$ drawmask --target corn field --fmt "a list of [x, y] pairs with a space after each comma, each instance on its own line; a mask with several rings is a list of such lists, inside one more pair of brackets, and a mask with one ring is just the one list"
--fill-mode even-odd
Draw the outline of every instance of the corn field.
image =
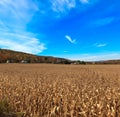
[[6, 100], [12, 109], [17, 113], [22, 113], [20, 117], [120, 117], [120, 65], [66, 65], [34, 64], [0, 64], [0, 101]]

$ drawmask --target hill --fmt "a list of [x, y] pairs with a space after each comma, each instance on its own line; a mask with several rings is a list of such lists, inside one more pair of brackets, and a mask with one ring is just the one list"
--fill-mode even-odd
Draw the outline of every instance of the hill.
[[76, 61], [69, 60], [64, 58], [60, 58], [51, 56], [40, 56], [27, 53], [15, 51], [6, 49], [0, 49], [0, 63], [47, 63], [62, 64], [72, 64], [70, 63], [75, 64], [120, 64], [120, 60], [119, 59], [117, 60], [109, 60], [93, 62], [94, 61], [89, 62], [81, 61], [80, 60]]
[[11, 50], [4, 49], [0, 49], [0, 63], [70, 63], [70, 60], [62, 58], [60, 58], [49, 56], [39, 56], [35, 55], [22, 52], [19, 52]]
[[120, 64], [120, 59], [116, 60], [108, 60], [95, 62], [95, 64]]

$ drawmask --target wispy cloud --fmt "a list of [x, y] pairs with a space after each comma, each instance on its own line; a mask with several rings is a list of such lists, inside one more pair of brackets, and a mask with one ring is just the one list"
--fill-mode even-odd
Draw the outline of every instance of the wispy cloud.
[[75, 55], [74, 54], [69, 56], [68, 54], [66, 57], [72, 60], [78, 60], [89, 61], [93, 61], [106, 60], [119, 59], [120, 57], [120, 53], [118, 52], [119, 53], [114, 52], [116, 53], [112, 52], [114, 53], [110, 53], [96, 54], [88, 54], [84, 55], [86, 54], [81, 55], [83, 54], [79, 55], [81, 54]]
[[111, 53], [107, 54], [99, 54], [93, 55], [89, 55], [82, 57], [78, 58], [81, 60], [90, 61], [94, 61], [105, 60], [118, 59], [120, 56], [120, 54], [118, 53]]
[[105, 43], [95, 43], [94, 46], [97, 47], [104, 47], [108, 45]]
[[72, 8], [74, 8], [76, 5], [76, 0], [52, 0], [50, 1], [52, 6], [52, 10], [56, 12], [66, 12]]
[[41, 52], [46, 49], [47, 49], [45, 46], [45, 44], [41, 42], [39, 42], [41, 41], [37, 38], [34, 37], [36, 36], [30, 33], [25, 35], [22, 34], [22, 35], [11, 33], [3, 33], [1, 34], [0, 32], [1, 37], [0, 38], [0, 47], [3, 48], [14, 50], [19, 51], [30, 53], [35, 54], [37, 54]]
[[30, 22], [37, 11], [39, 11], [39, 8], [37, 4], [31, 0], [1, 0], [0, 3], [0, 18], [1, 16], [0, 23], [0, 48], [5, 48], [14, 50], [19, 51], [30, 53], [37, 54], [41, 52], [46, 49], [45, 44], [40, 41], [41, 39], [31, 32], [26, 30], [28, 27], [27, 26], [29, 22]]
[[[98, 1], [100, 0], [50, 0], [51, 6], [52, 11], [57, 13], [59, 17], [60, 16], [61, 16], [65, 14], [66, 15], [67, 13], [68, 15], [72, 8], [73, 9], [77, 9], [77, 11], [81, 11], [87, 9], [88, 7], [89, 6], [93, 5], [94, 4]], [[88, 6], [84, 5], [87, 4]]]
[[70, 52], [68, 51], [64, 51], [64, 53]]
[[93, 22], [93, 25], [99, 27], [97, 26], [102, 26], [107, 25], [113, 22], [115, 19], [114, 17], [109, 17], [105, 18], [99, 19]]
[[38, 6], [34, 3], [36, 2], [32, 2], [31, 0], [30, 1], [26, 0], [8, 0], [10, 1], [6, 0], [2, 0], [1, 2], [0, 0], [0, 16], [2, 19], [1, 18], [2, 22], [4, 19], [4, 24], [5, 22], [8, 27], [8, 24], [7, 24], [9, 20], [9, 24], [13, 25], [18, 24], [18, 26], [20, 25], [24, 26], [30, 21], [33, 16], [35, 12], [39, 10]]
[[67, 40], [73, 44], [77, 43], [76, 42], [76, 40], [71, 38], [69, 35], [66, 35], [65, 37]]

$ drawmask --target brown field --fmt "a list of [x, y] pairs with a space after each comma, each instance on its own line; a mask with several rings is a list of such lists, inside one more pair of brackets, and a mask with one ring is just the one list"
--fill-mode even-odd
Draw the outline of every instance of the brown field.
[[11, 108], [17, 113], [21, 113], [21, 116], [26, 117], [120, 117], [120, 65], [64, 65], [30, 64], [0, 64], [0, 101], [6, 100]]

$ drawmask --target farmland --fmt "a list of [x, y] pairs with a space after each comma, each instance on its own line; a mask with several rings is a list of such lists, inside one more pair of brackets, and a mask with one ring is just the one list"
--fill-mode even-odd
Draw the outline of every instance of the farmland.
[[120, 115], [120, 65], [64, 65], [42, 64], [0, 64], [0, 101], [2, 102], [3, 100], [7, 101], [7, 102], [14, 112], [18, 114], [19, 113], [24, 117], [119, 117]]

